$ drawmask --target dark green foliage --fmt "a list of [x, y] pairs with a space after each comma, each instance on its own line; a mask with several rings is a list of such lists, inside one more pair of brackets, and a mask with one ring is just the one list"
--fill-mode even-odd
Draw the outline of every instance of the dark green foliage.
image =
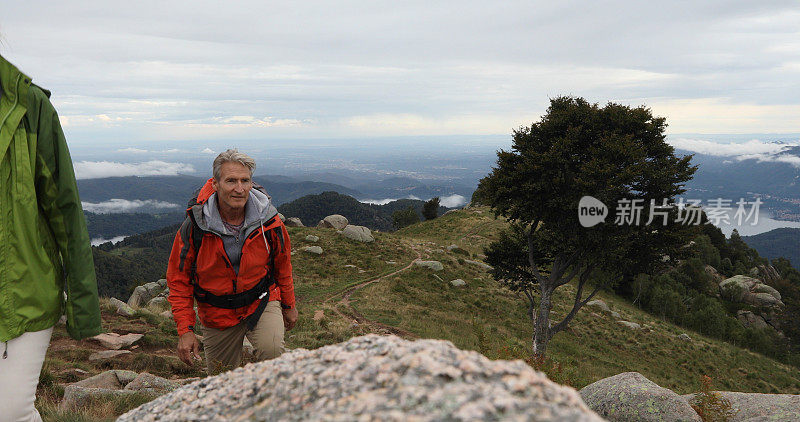
[[[550, 107], [540, 121], [514, 132], [512, 150], [498, 152], [497, 166], [480, 183], [474, 196], [522, 228], [525, 241], [513, 232], [502, 240], [517, 243], [487, 250], [487, 262], [495, 267], [524, 266], [520, 269], [496, 270], [495, 276], [503, 276], [502, 272], [517, 276], [528, 270], [534, 274], [526, 282], [512, 281], [533, 305], [533, 287], [538, 285], [544, 305], [536, 318], [534, 348], [544, 347], [551, 336], [565, 327], [584, 302], [579, 296], [573, 311], [559, 324], [547, 329], [551, 292], [577, 275], [580, 281], [576, 295], [581, 296], [583, 286], [593, 272], [598, 271], [611, 285], [623, 278], [632, 281], [636, 274], [654, 270], [661, 262], [661, 255], [677, 255], [679, 246], [688, 241], [692, 227], [676, 225], [673, 217], [665, 227], [657, 220], [658, 230], [644, 224], [649, 213], [651, 200], [659, 205], [684, 192], [683, 184], [690, 179], [696, 168], [690, 165], [690, 157], [676, 157], [673, 148], [665, 142], [665, 119], [654, 117], [646, 107], [633, 108], [611, 103], [602, 108], [581, 98], [561, 97], [551, 100]], [[583, 227], [578, 220], [578, 205], [581, 198], [588, 195], [595, 197], [612, 209], [622, 200], [638, 199], [645, 205], [644, 220], [639, 225], [617, 224], [610, 215], [606, 222], [590, 228]], [[518, 253], [517, 259], [496, 259], [508, 253]], [[547, 269], [550, 275], [541, 275]]]
[[770, 284], [781, 293], [782, 299], [786, 306], [779, 318], [779, 323], [782, 330], [790, 341], [790, 346], [795, 353], [800, 352], [800, 324], [797, 323], [800, 321], [800, 271], [793, 267], [788, 259], [782, 258], [777, 258], [772, 261], [773, 266], [783, 278], [776, 283]]
[[[726, 309], [725, 302], [708, 294], [702, 293], [692, 287], [692, 276], [686, 274], [695, 274], [700, 260], [695, 258], [694, 263], [683, 266], [679, 269], [653, 277], [642, 275], [637, 280], [639, 304], [653, 314], [687, 328], [769, 356], [787, 362], [794, 358], [789, 354], [792, 349], [791, 343], [779, 337], [776, 332], [769, 330], [757, 330], [743, 326], [730, 311], [734, 311], [738, 308]], [[790, 339], [793, 332], [790, 327], [785, 333]]]
[[716, 248], [707, 234], [702, 234], [694, 239], [695, 244], [693, 246], [694, 251], [703, 264], [710, 265], [719, 271], [721, 267], [721, 260], [720, 253], [717, 247]]
[[734, 229], [728, 241], [727, 251], [723, 252], [721, 256], [728, 256], [733, 263], [741, 262], [744, 272], [739, 272], [740, 270], [738, 264], [734, 264], [734, 267], [736, 274], [746, 274], [748, 269], [760, 264], [766, 264], [769, 262], [765, 259], [760, 257], [757, 251], [747, 245], [741, 237], [736, 229]]
[[178, 226], [176, 225], [138, 235], [128, 237], [115, 245], [108, 242], [92, 248], [95, 267], [98, 283], [99, 295], [106, 297], [116, 297], [124, 301], [128, 298], [133, 288], [138, 285], [157, 280], [165, 276], [167, 264], [172, 245]]
[[795, 264], [795, 268], [800, 269], [800, 228], [779, 228], [767, 232], [752, 236], [743, 237], [743, 240], [758, 251], [760, 255], [770, 259], [781, 257], [785, 258]]
[[[335, 192], [325, 192], [317, 195], [308, 195], [277, 207], [279, 211], [287, 217], [299, 217], [304, 224], [312, 226], [325, 217], [332, 214], [339, 214], [345, 216], [351, 224], [364, 226], [374, 230], [389, 231], [395, 228], [393, 214], [398, 211], [412, 208], [418, 220], [422, 217], [423, 207], [426, 202], [420, 200], [406, 199], [397, 200], [383, 205], [369, 204], [362, 203], [350, 196], [339, 194]], [[449, 209], [437, 205], [436, 213], [443, 213]]]
[[686, 277], [681, 279], [687, 287], [706, 294], [715, 294], [714, 288], [711, 284], [711, 277], [705, 270], [705, 263], [699, 258], [692, 258], [685, 261], [678, 267], [678, 272]]
[[108, 239], [119, 236], [128, 236], [147, 232], [179, 223], [185, 218], [185, 211], [182, 210], [178, 212], [157, 214], [135, 213], [125, 213], [97, 214], [89, 212], [84, 212], [86, 219], [89, 235], [91, 239], [100, 238]]
[[394, 228], [398, 229], [420, 222], [420, 219], [416, 211], [411, 207], [401, 210], [395, 211], [392, 215], [393, 222]]
[[744, 274], [748, 274], [749, 272], [747, 268], [743, 262], [738, 260], [735, 262], [734, 269], [734, 274], [737, 275]]
[[721, 260], [721, 264], [720, 273], [728, 277], [732, 276], [734, 270], [733, 265], [730, 259], [730, 258], [727, 257]]
[[298, 217], [305, 225], [314, 226], [325, 217], [332, 214], [340, 214], [347, 218], [349, 223], [355, 225], [362, 225], [374, 230], [388, 231], [392, 229], [391, 219], [383, 212], [381, 206], [362, 203], [350, 196], [332, 192], [325, 192], [315, 195], [308, 195], [277, 207], [278, 211], [287, 217]]
[[423, 206], [422, 214], [426, 220], [430, 220], [435, 219], [438, 215], [439, 205], [440, 199], [439, 197], [435, 197], [426, 202]]

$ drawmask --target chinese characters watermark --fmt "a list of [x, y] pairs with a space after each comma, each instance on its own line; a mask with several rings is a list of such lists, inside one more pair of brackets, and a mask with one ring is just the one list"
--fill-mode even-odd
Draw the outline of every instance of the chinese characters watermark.
[[[733, 221], [740, 226], [749, 221], [752, 226], [758, 225], [759, 207], [763, 203], [759, 197], [750, 202], [741, 197], [735, 204], [737, 206], [734, 213], [733, 201], [729, 199], [717, 198], [708, 200], [704, 206], [700, 199], [689, 199], [679, 198], [677, 202], [670, 203], [665, 199], [659, 202], [652, 198], [647, 205], [644, 199], [623, 199], [618, 201], [615, 214], [614, 225], [639, 225], [647, 217], [645, 225], [658, 224], [665, 226], [669, 223], [670, 211], [674, 211], [675, 223], [686, 225], [702, 225], [702, 211], [707, 217], [705, 224], [729, 224]], [[578, 214], [580, 224], [585, 227], [591, 227], [604, 221], [609, 214], [608, 208], [602, 201], [590, 196], [585, 196], [579, 201]]]

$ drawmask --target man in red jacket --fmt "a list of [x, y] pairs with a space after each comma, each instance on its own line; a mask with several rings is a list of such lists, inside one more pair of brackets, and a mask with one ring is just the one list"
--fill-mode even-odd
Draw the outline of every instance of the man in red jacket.
[[288, 233], [268, 195], [259, 189], [253, 189], [252, 175], [255, 168], [255, 160], [236, 150], [227, 150], [219, 155], [213, 162], [213, 176], [201, 189], [194, 205], [187, 210], [187, 217], [175, 237], [167, 271], [167, 279], [170, 292], [169, 298], [179, 337], [178, 356], [190, 366], [193, 359], [199, 360], [199, 344], [195, 332], [194, 301], [198, 304], [198, 314], [203, 326], [203, 338], [207, 369], [210, 374], [240, 366], [244, 336], [248, 338], [255, 348], [255, 354], [258, 360], [277, 358], [284, 350], [284, 330], [291, 330], [297, 321], [290, 255], [291, 249]]

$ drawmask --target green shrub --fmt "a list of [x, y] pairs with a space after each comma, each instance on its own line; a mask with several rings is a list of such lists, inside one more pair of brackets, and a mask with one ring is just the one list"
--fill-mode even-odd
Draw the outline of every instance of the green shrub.
[[712, 379], [704, 375], [701, 380], [701, 391], [692, 399], [690, 404], [704, 422], [728, 422], [735, 416], [737, 412], [733, 410], [730, 401], [722, 397], [717, 392], [711, 391]]

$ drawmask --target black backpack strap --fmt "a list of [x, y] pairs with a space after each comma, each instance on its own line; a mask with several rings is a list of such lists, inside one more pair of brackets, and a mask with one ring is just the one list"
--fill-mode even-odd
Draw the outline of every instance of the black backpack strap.
[[195, 257], [190, 266], [190, 283], [197, 289], [199, 287], [197, 283], [197, 259], [199, 252], [205, 233], [205, 231], [200, 228], [195, 219], [194, 214], [191, 210], [188, 213], [188, 218], [191, 222], [191, 237], [192, 247], [195, 253]]
[[[218, 308], [229, 309], [236, 309], [248, 306], [265, 294], [268, 293], [273, 283], [273, 279], [268, 275], [261, 279], [257, 285], [250, 289], [243, 292], [226, 295], [216, 295], [202, 288], [198, 285], [194, 286], [193, 294], [197, 301], [202, 303], [206, 303]], [[262, 300], [262, 303], [267, 302]]]

